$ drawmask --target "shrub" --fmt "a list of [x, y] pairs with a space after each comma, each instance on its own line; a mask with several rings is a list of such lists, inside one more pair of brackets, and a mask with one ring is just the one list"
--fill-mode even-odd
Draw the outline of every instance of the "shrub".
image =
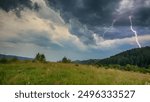
[[18, 58], [17, 57], [13, 57], [13, 58], [9, 60], [12, 62], [17, 62], [18, 60]]
[[39, 62], [46, 62], [46, 58], [44, 54], [42, 54], [38, 53], [33, 61], [34, 62], [38, 61]]
[[8, 59], [4, 58], [1, 58], [0, 61], [0, 63], [4, 64], [8, 63]]
[[79, 64], [75, 64], [75, 66], [79, 66]]
[[66, 57], [64, 57], [61, 62], [64, 63], [71, 63], [71, 60]]

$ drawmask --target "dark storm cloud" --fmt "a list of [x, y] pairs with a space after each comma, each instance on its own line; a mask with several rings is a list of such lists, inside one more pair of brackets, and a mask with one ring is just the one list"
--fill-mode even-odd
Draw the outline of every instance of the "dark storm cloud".
[[11, 11], [11, 10], [15, 11], [17, 16], [20, 17], [21, 16], [20, 11], [24, 9], [24, 7], [26, 7], [30, 9], [33, 9], [38, 11], [40, 7], [39, 6], [37, 3], [32, 4], [34, 3], [30, 0], [0, 0], [0, 8], [6, 11], [7, 12]]
[[[66, 22], [69, 23], [69, 20], [74, 18], [78, 20], [83, 24], [86, 24], [87, 27], [90, 28], [90, 26], [95, 26], [110, 25], [113, 20], [116, 19], [117, 21], [115, 25], [122, 26], [126, 26], [130, 24], [128, 17], [128, 16], [133, 15], [134, 25], [139, 26], [149, 26], [150, 24], [150, 2], [149, 0], [48, 0], [50, 7], [60, 11], [61, 15]], [[12, 10], [13, 9], [15, 10], [17, 15], [20, 16], [20, 10], [21, 10], [25, 7], [27, 7], [31, 9], [36, 9], [36, 10], [40, 9], [40, 6], [36, 3], [32, 4], [34, 3], [30, 0], [1, 0], [0, 3], [0, 8], [1, 8], [6, 11]], [[129, 3], [125, 5], [121, 5], [121, 2], [123, 1], [129, 1]], [[121, 8], [121, 6], [125, 6], [125, 7], [122, 11], [122, 9], [118, 12], [117, 10]], [[131, 3], [133, 7], [130, 9], [130, 5]]]
[[[48, 0], [51, 8], [55, 9], [56, 11], [60, 11], [60, 15], [62, 16], [66, 23], [70, 25], [69, 31], [73, 34], [80, 38], [80, 39], [83, 43], [87, 45], [90, 44], [94, 44], [95, 42], [93, 35], [95, 33], [100, 37], [104, 38], [102, 39], [120, 39], [124, 38], [133, 37], [134, 35], [132, 31], [130, 29], [130, 23], [129, 16], [132, 16], [133, 25], [135, 30], [137, 30], [139, 36], [144, 35], [145, 35], [150, 33], [150, 26], [149, 28], [150, 22], [150, 1], [148, 0]], [[112, 24], [113, 20], [116, 20], [116, 23], [114, 25], [114, 29], [112, 29], [106, 33], [104, 37], [103, 36], [103, 34]]]
[[117, 5], [118, 1], [121, 1], [119, 0], [49, 0], [51, 6], [52, 5], [55, 9], [59, 9], [61, 11], [62, 15], [66, 21], [67, 21], [73, 17], [77, 18], [79, 21], [83, 23], [89, 25], [87, 24], [92, 25], [97, 25], [105, 23], [108, 23], [112, 21], [113, 17], [113, 13]]
[[141, 8], [140, 7], [139, 11], [134, 14], [135, 15], [136, 25], [146, 26], [150, 26], [150, 7], [147, 7], [143, 8], [145, 7]]
[[[61, 15], [65, 21], [66, 22], [70, 24], [70, 32], [80, 38], [80, 39], [83, 43], [87, 45], [96, 43], [95, 42], [94, 40], [93, 33], [95, 32], [94, 29], [89, 29], [91, 28], [90, 26], [94, 27], [95, 26], [100, 26], [104, 24], [109, 25], [115, 17], [114, 14], [114, 12], [117, 7], [120, 0], [48, 0], [51, 8], [52, 6], [56, 11], [59, 10]], [[100, 33], [102, 33], [101, 31]]]
[[[52, 6], [56, 9], [61, 11], [61, 15], [62, 15], [66, 22], [68, 22], [69, 19], [74, 18], [78, 19], [81, 23], [92, 26], [100, 25], [104, 24], [108, 25], [114, 20], [112, 19], [116, 19], [118, 20], [116, 24], [116, 25], [120, 26], [122, 25], [124, 26], [129, 25], [129, 21], [128, 17], [131, 15], [134, 17], [135, 23], [138, 26], [146, 26], [150, 25], [150, 5], [149, 0], [127, 0], [125, 1], [129, 1], [129, 3], [125, 5], [124, 5], [120, 3], [124, 0], [48, 0], [51, 6]], [[118, 10], [120, 6], [124, 6], [126, 7], [124, 11], [117, 12], [117, 8]], [[129, 9], [130, 1], [132, 3], [131, 7], [131, 9]], [[118, 14], [121, 12], [123, 12], [122, 14]]]
[[8, 11], [14, 9], [16, 9], [18, 7], [23, 8], [24, 6], [27, 7], [32, 8], [32, 4], [31, 6], [32, 2], [29, 0], [1, 0], [0, 3], [0, 8], [2, 8], [4, 10]]

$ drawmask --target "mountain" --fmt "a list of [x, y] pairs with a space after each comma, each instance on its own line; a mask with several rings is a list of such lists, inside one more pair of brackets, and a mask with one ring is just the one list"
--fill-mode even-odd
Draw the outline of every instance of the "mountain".
[[0, 59], [4, 58], [8, 59], [17, 58], [19, 60], [32, 60], [32, 58], [23, 57], [19, 56], [9, 55], [0, 54]]
[[76, 63], [85, 64], [104, 65], [117, 64], [123, 66], [127, 65], [128, 64], [132, 65], [136, 65], [140, 67], [148, 67], [150, 64], [150, 47], [146, 46], [148, 47], [138, 48], [137, 48], [125, 51], [116, 55], [112, 56], [108, 58], [102, 59], [92, 59], [83, 61], [79, 61]]
[[92, 65], [90, 64], [95, 64], [99, 61], [101, 60], [99, 59], [91, 59], [87, 60], [81, 60], [83, 61], [79, 60], [73, 61], [73, 63], [80, 64], [87, 64]]

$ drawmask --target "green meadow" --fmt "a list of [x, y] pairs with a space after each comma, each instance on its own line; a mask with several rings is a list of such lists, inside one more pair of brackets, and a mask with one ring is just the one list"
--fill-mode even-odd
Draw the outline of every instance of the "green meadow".
[[50, 85], [97, 85], [142, 85], [149, 84], [150, 82], [150, 75], [149, 73], [145, 74], [139, 72], [125, 71], [111, 68], [107, 69], [102, 67], [97, 67], [90, 65], [83, 65], [68, 63], [56, 63], [50, 62], [44, 63], [34, 62], [27, 62], [23, 61], [25, 62], [16, 62], [5, 64], [0, 64], [0, 84], [3, 85]]

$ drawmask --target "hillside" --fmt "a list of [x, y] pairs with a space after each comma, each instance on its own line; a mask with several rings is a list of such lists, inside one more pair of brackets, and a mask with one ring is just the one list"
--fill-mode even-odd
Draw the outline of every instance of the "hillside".
[[144, 48], [139, 48], [128, 50], [124, 52], [118, 54], [110, 57], [111, 58], [101, 59], [102, 60], [98, 59], [94, 59], [82, 61], [79, 62], [78, 60], [78, 63], [85, 64], [93, 64], [104, 65], [108, 65], [117, 64], [122, 66], [126, 66], [127, 64], [134, 65], [141, 67], [148, 67], [150, 64], [150, 47], [142, 47]]
[[99, 85], [106, 85], [104, 84], [111, 85], [133, 85], [131, 84], [138, 85], [136, 84], [140, 85], [149, 84], [150, 82], [150, 74], [145, 74], [134, 72], [123, 71], [115, 69], [106, 69], [102, 67], [96, 67], [89, 65], [84, 65], [57, 63], [50, 63], [52, 62], [44, 63], [35, 63], [28, 61], [20, 61], [22, 62], [18, 62], [7, 64], [0, 64], [0, 84], [11, 85], [15, 84], [16, 85], [24, 85], [28, 84], [37, 85], [54, 85], [52, 84], [59, 85], [68, 85], [66, 84], [73, 85]]
[[17, 58], [19, 60], [32, 60], [32, 58], [23, 57], [11, 55], [0, 54], [0, 59], [4, 58], [8, 59]]

